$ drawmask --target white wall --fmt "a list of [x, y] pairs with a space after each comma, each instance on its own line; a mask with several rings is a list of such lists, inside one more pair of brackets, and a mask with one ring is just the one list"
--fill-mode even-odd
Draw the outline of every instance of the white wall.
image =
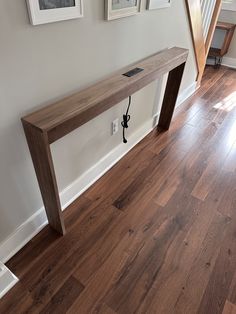
[[[0, 7], [0, 137], [0, 245], [22, 224], [41, 208], [42, 203], [33, 168], [20, 121], [20, 117], [40, 107], [97, 81], [116, 70], [169, 46], [179, 46], [189, 48], [190, 54], [182, 86], [182, 91], [194, 82], [197, 74], [184, 0], [173, 0], [172, 8], [152, 11], [144, 11], [145, 3], [143, 3], [143, 10], [140, 15], [109, 22], [104, 21], [104, 0], [84, 0], [85, 18], [33, 27], [29, 23], [25, 0], [1, 0]], [[121, 132], [113, 137], [110, 134], [111, 121], [115, 118], [121, 116], [126, 106], [125, 101], [85, 125], [52, 146], [60, 190], [65, 188], [121, 142]], [[132, 120], [129, 132], [129, 136], [136, 132], [142, 125], [151, 120], [156, 86], [156, 82], [135, 94], [131, 112]]]

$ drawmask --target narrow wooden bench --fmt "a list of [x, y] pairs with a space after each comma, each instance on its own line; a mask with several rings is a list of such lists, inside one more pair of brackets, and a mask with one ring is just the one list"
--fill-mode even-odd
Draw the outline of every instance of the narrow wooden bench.
[[[174, 110], [188, 54], [188, 50], [181, 48], [175, 47], [173, 48], [164, 50], [124, 69], [90, 87], [62, 100], [34, 112], [22, 118], [22, 122], [38, 181], [49, 223], [51, 227], [61, 234], [65, 234], [65, 229], [60, 202], [54, 167], [49, 145], [102, 113], [155, 80], [167, 73], [169, 74], [160, 116], [158, 127], [163, 130], [167, 130], [169, 128]], [[124, 73], [135, 68], [140, 68], [144, 70], [131, 77], [123, 76]]]

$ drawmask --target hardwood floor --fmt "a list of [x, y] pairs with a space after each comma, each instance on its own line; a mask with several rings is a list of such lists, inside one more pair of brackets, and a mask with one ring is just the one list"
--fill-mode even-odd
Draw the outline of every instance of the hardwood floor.
[[160, 135], [154, 130], [63, 214], [68, 232], [65, 237], [58, 237], [48, 226], [8, 262], [7, 266], [20, 278], [20, 282], [0, 301], [0, 313], [92, 313], [113, 314], [117, 313], [198, 314], [236, 313], [236, 71], [222, 67], [218, 70], [208, 67], [204, 76], [202, 86], [194, 96], [179, 108], [169, 131]]

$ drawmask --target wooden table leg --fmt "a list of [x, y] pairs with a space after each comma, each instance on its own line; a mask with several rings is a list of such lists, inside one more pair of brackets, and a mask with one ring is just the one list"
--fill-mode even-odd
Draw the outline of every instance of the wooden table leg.
[[51, 153], [50, 146], [48, 142], [47, 134], [42, 133], [40, 130], [24, 121], [22, 121], [23, 123], [25, 133], [30, 151], [34, 166], [45, 208], [50, 226], [62, 235], [65, 234], [65, 228], [61, 208], [58, 189], [55, 174]]
[[162, 106], [161, 111], [160, 117], [158, 125], [158, 129], [163, 130], [168, 130], [171, 122], [174, 111], [178, 96], [179, 90], [181, 83], [185, 66], [185, 63], [181, 64], [181, 65], [169, 72], [166, 88]]

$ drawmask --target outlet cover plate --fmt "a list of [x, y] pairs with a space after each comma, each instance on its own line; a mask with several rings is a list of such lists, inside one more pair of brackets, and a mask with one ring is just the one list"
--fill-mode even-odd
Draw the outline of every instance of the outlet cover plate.
[[119, 128], [119, 119], [118, 118], [116, 119], [112, 122], [112, 135], [114, 135], [118, 132]]

